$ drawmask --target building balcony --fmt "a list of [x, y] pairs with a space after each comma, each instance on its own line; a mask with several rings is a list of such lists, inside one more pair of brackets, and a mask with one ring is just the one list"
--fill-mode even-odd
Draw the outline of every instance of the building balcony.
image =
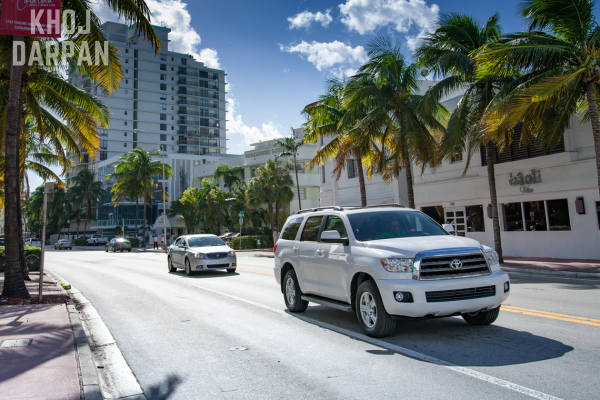
[[183, 95], [194, 96], [199, 96], [199, 92], [195, 91], [188, 90], [185, 88], [179, 88], [177, 92], [177, 94]]
[[199, 151], [185, 150], [178, 150], [177, 153], [180, 154], [200, 155], [200, 153]]
[[[112, 218], [114, 219], [99, 220], [95, 220], [91, 222], [91, 228], [102, 228], [107, 229], [114, 228], [117, 226], [123, 226], [123, 222], [126, 227], [131, 228], [135, 227], [136, 223], [136, 219], [120, 219]], [[145, 221], [142, 219], [138, 219], [138, 227], [144, 225]], [[134, 204], [136, 203], [131, 203]]]
[[197, 77], [199, 76], [198, 72], [189, 71], [180, 69], [177, 71], [177, 75], [184, 75], [188, 76]]
[[182, 114], [198, 116], [202, 114], [198, 111], [194, 111], [186, 110], [179, 109], [177, 112], [178, 114]]
[[179, 118], [177, 122], [177, 124], [188, 125], [196, 125], [196, 126], [200, 125], [200, 121], [196, 120], [191, 120], [184, 118]]

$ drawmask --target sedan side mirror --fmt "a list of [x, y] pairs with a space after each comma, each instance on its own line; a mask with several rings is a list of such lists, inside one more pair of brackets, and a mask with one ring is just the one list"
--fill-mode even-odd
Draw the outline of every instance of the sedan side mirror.
[[443, 228], [450, 234], [454, 234], [455, 232], [454, 226], [451, 224], [443, 224]]
[[321, 241], [325, 243], [336, 243], [341, 244], [345, 246], [349, 244], [349, 239], [347, 238], [341, 238], [341, 236], [339, 232], [334, 230], [329, 230], [331, 231], [326, 231], [322, 232], [321, 237]]

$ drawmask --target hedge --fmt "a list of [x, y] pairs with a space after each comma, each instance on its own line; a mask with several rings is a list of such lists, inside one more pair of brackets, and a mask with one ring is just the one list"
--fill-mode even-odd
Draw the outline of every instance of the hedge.
[[75, 239], [74, 244], [77, 246], [88, 246], [87, 239], [79, 238], [77, 239]]
[[[26, 257], [31, 254], [37, 255], [39, 258], [41, 255], [41, 249], [40, 247], [30, 246], [26, 246], [24, 247], [25, 253], [25, 257]], [[5, 249], [5, 247], [4, 246], [0, 246], [0, 254], [3, 254]]]
[[[252, 236], [245, 236], [233, 238], [231, 241], [230, 246], [233, 249], [240, 249], [240, 239], [241, 241], [242, 249], [273, 248], [273, 237], [266, 235], [254, 235]], [[260, 240], [260, 247], [258, 247], [258, 240]]]
[[140, 242], [139, 238], [135, 237], [129, 237], [125, 239], [129, 240], [131, 243], [133, 248], [138, 248], [140, 244], [139, 242]]

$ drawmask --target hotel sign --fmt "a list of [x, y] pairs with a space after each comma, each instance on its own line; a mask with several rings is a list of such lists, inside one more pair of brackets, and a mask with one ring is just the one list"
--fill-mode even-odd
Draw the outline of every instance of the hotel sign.
[[540, 170], [533, 169], [530, 174], [519, 172], [514, 175], [511, 172], [509, 175], [509, 186], [520, 186], [521, 193], [531, 193], [534, 191], [529, 186], [529, 185], [538, 183], [542, 183]]

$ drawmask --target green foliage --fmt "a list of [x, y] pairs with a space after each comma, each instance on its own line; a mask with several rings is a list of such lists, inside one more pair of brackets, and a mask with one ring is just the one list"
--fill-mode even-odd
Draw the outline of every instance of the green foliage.
[[74, 244], [77, 246], [88, 246], [87, 239], [79, 238], [77, 239], [75, 239]]
[[139, 238], [135, 237], [127, 237], [126, 239], [130, 241], [132, 245], [133, 248], [137, 248], [140, 247], [140, 242]]
[[[32, 254], [41, 257], [41, 249], [40, 247], [30, 246], [25, 246], [24, 249], [25, 253], [25, 257]], [[5, 246], [0, 246], [0, 255], [4, 255]]]
[[[240, 240], [241, 242], [242, 249], [273, 248], [273, 240], [272, 236], [266, 235], [256, 235], [254, 236], [245, 236], [233, 238], [231, 241], [230, 247], [233, 249], [240, 249]], [[257, 244], [259, 239], [261, 243], [259, 248]]]

